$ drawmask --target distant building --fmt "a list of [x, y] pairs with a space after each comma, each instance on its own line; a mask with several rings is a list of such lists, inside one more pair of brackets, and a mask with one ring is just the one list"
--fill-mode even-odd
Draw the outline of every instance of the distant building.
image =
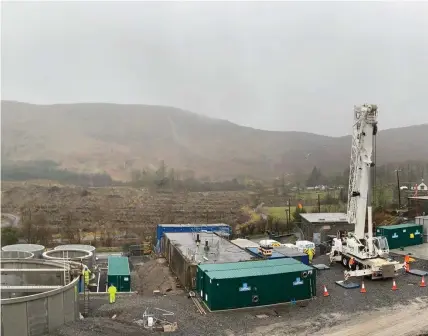
[[411, 187], [411, 190], [426, 191], [428, 190], [428, 188], [426, 184], [425, 185], [424, 180], [422, 180], [422, 182], [420, 184], [416, 185], [416, 184]]
[[347, 220], [347, 215], [344, 213], [306, 213], [300, 215], [302, 219], [302, 230], [306, 239], [312, 241], [316, 244], [320, 243], [327, 240], [327, 235], [336, 235], [338, 231], [343, 230], [350, 231], [354, 231], [354, 224], [349, 224]]
[[422, 190], [424, 191], [428, 190], [427, 185], [423, 182], [421, 183], [417, 186], [417, 190], [422, 191]]

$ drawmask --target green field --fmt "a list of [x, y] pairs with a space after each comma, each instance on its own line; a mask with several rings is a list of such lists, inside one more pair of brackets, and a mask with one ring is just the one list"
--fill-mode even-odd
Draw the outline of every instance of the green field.
[[251, 217], [249, 221], [248, 220], [248, 224], [255, 223], [261, 220], [261, 215], [257, 213], [252, 209], [248, 206], [245, 206], [241, 208], [242, 211], [246, 213]]
[[[265, 207], [263, 210], [265, 214], [270, 215], [273, 217], [283, 220], [287, 220], [287, 214], [286, 210], [288, 210], [288, 207]], [[304, 209], [308, 212], [313, 211], [311, 210], [315, 207], [311, 206], [304, 206]], [[293, 205], [291, 208], [291, 215], [292, 217], [295, 211], [295, 207]]]
[[341, 191], [337, 190], [333, 190], [323, 191], [312, 190], [308, 191], [309, 190], [304, 190], [302, 191], [296, 192], [292, 192], [291, 194], [294, 198], [298, 198], [304, 200], [316, 200], [318, 199], [318, 195], [320, 195], [320, 200], [326, 199], [327, 195], [329, 195], [333, 198], [338, 198]]

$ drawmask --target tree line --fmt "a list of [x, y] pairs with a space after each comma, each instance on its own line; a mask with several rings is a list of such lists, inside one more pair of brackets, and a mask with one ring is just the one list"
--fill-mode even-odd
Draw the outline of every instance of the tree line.
[[[391, 163], [375, 166], [372, 173], [373, 182], [380, 185], [393, 184], [397, 184], [397, 169], [399, 172], [400, 184], [405, 185], [420, 183], [426, 174], [428, 176], [428, 162], [424, 161], [406, 161], [408, 162], [395, 163]], [[350, 169], [349, 167], [342, 171], [344, 172], [326, 175], [318, 168], [315, 165], [304, 184], [307, 187], [313, 187], [321, 185], [325, 185], [336, 186], [341, 185], [346, 186], [348, 185]]]
[[202, 192], [205, 191], [235, 191], [247, 189], [245, 185], [240, 183], [236, 178], [229, 180], [217, 181], [213, 181], [208, 177], [197, 179], [193, 170], [180, 170], [168, 167], [164, 161], [162, 161], [156, 170], [147, 169], [137, 170], [133, 170], [131, 174], [131, 180], [130, 185], [136, 187], [142, 187], [159, 190], [186, 191]]
[[61, 169], [59, 163], [49, 160], [34, 160], [36, 161], [16, 162], [2, 162], [1, 177], [2, 181], [22, 181], [38, 179], [41, 180], [50, 180], [82, 186], [90, 186], [99, 187], [110, 186], [114, 184], [113, 178], [106, 173], [93, 174], [72, 172], [66, 169]]

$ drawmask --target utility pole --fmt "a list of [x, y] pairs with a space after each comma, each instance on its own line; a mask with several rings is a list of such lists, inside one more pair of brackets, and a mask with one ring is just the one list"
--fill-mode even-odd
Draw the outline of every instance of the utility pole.
[[291, 221], [291, 198], [289, 198], [288, 203], [288, 220], [290, 224]]
[[395, 172], [396, 172], [397, 182], [398, 199], [398, 208], [401, 209], [401, 191], [400, 187], [399, 172], [401, 172], [401, 170], [400, 169], [396, 169]]
[[317, 196], [318, 196], [318, 212], [321, 213], [320, 197], [320, 196], [319, 192]]

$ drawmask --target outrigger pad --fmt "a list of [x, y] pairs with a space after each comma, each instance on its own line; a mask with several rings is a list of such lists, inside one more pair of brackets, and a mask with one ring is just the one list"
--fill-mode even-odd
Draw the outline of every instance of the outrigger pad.
[[346, 289], [353, 289], [358, 288], [361, 286], [357, 283], [351, 282], [347, 282], [343, 280], [339, 280], [341, 281], [335, 281], [336, 284]]
[[427, 276], [428, 274], [428, 272], [416, 269], [410, 269], [408, 273], [419, 276]]
[[313, 264], [312, 266], [318, 270], [325, 270], [330, 269], [330, 267], [324, 264]]

